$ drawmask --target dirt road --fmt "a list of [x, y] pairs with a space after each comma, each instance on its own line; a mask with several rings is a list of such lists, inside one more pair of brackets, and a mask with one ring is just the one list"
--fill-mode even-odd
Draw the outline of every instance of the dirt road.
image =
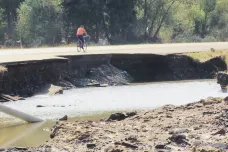
[[1, 50], [0, 53], [0, 64], [12, 62], [26, 61], [35, 60], [40, 60], [56, 58], [62, 58], [59, 56], [70, 55], [83, 55], [94, 54], [127, 53], [131, 54], [140, 53], [148, 53], [165, 55], [166, 54], [180, 53], [193, 52], [207, 51], [213, 48], [216, 50], [222, 50], [227, 49], [228, 51], [228, 42], [216, 42], [212, 43], [192, 43], [170, 44], [150, 44], [130, 45], [108, 46], [89, 46], [87, 52], [88, 53], [78, 52], [76, 47], [69, 47], [47, 48], [41, 48], [23, 49]]

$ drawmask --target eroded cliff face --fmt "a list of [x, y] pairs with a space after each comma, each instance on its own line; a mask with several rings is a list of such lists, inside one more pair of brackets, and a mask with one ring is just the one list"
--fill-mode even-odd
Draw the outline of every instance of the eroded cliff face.
[[143, 82], [164, 81], [194, 79], [203, 79], [214, 78], [217, 71], [223, 71], [227, 69], [227, 66], [222, 57], [217, 57], [203, 63], [196, 61], [189, 57], [181, 55], [167, 55], [167, 56], [147, 54], [106, 54], [101, 55], [92, 55], [70, 56], [64, 56], [64, 59], [52, 59], [48, 60], [13, 63], [5, 64], [7, 71], [3, 73], [0, 73], [0, 92], [6, 94], [18, 95], [23, 97], [32, 96], [35, 91], [46, 84], [53, 84], [64, 87], [66, 89], [74, 87], [84, 87], [91, 83], [114, 85], [121, 85], [136, 82]]

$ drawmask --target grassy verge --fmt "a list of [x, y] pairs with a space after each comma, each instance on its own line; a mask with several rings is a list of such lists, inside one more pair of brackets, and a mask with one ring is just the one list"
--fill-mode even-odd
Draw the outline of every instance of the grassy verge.
[[197, 60], [201, 62], [203, 62], [215, 57], [222, 56], [224, 57], [227, 64], [228, 64], [228, 50], [224, 50], [220, 51], [208, 51], [204, 52], [188, 53], [183, 54], [186, 55], [193, 58], [193, 59]]

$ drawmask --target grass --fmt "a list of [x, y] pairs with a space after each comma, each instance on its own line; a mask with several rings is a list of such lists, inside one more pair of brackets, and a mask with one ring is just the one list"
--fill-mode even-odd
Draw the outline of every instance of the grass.
[[197, 60], [201, 62], [204, 62], [212, 58], [220, 56], [224, 57], [227, 64], [228, 64], [228, 50], [223, 50], [219, 51], [209, 51], [203, 52], [187, 53], [183, 54], [186, 55], [193, 58], [193, 59]]
[[4, 66], [0, 65], [0, 73], [4, 73], [8, 71], [8, 69]]

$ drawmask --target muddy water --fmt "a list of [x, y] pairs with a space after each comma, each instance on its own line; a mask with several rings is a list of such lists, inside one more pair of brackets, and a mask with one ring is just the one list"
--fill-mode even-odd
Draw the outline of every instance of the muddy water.
[[[13, 125], [5, 124], [1, 126], [0, 127], [0, 148], [5, 148], [13, 146], [31, 147], [35, 147], [40, 145], [42, 144], [49, 139], [50, 139], [51, 128], [55, 125], [55, 121], [50, 120], [44, 122], [33, 124], [26, 124], [18, 123]], [[68, 120], [69, 122], [74, 121], [86, 121], [90, 120], [93, 121], [97, 121], [101, 119], [101, 118], [105, 118], [109, 116], [111, 114], [108, 112], [97, 115], [71, 118]]]
[[[140, 84], [127, 86], [100, 88], [87, 88], [65, 91], [63, 95], [59, 95], [51, 97], [41, 95], [27, 99], [23, 101], [5, 103], [5, 105], [50, 121], [42, 124], [28, 125], [19, 125], [8, 127], [4, 127], [0, 128], [0, 145], [11, 146], [36, 146], [48, 139], [49, 132], [43, 130], [53, 125], [52, 121], [65, 115], [72, 117], [83, 117], [93, 115], [98, 115], [104, 113], [109, 113], [110, 111], [129, 110], [136, 110], [154, 108], [166, 104], [172, 104], [177, 105], [184, 104], [206, 98], [210, 96], [215, 97], [224, 97], [228, 95], [226, 93], [222, 93], [219, 86], [215, 80], [200, 80], [196, 81], [165, 82], [158, 83]], [[0, 125], [20, 123], [18, 120], [4, 114], [0, 112]], [[43, 108], [37, 108], [36, 105], [43, 105]]]

